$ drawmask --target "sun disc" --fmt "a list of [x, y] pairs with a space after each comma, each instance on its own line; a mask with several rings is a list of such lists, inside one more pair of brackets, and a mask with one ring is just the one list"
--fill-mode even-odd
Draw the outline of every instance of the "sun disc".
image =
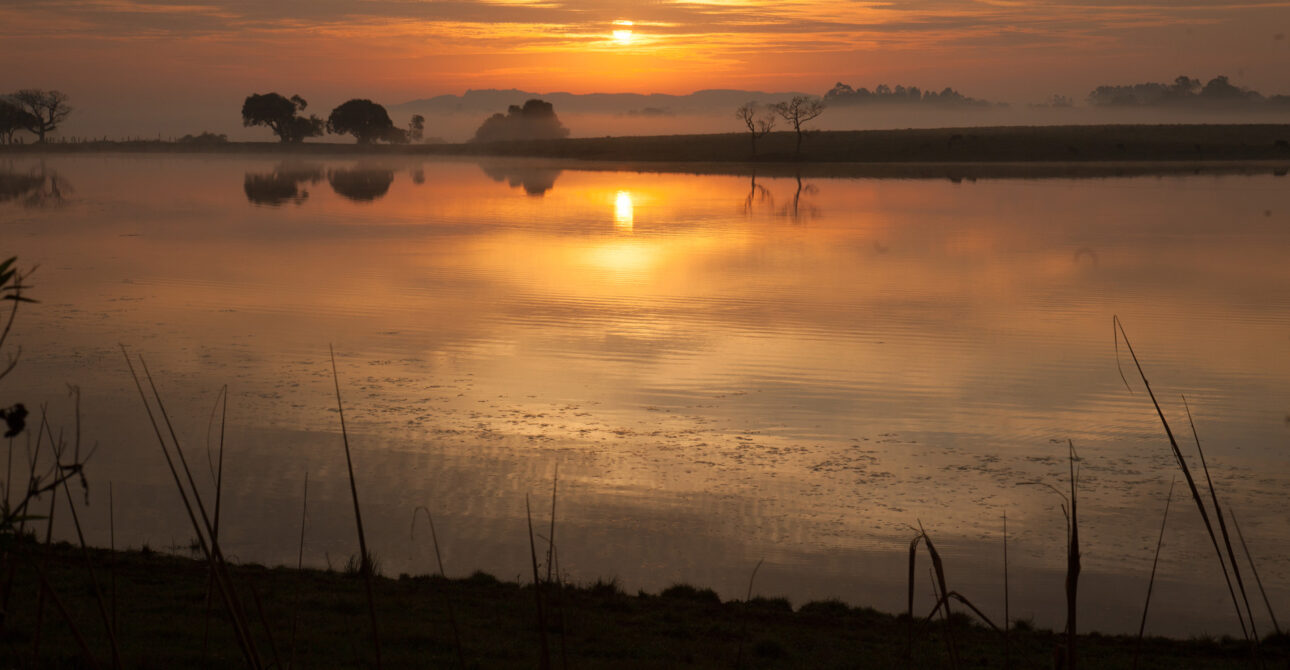
[[612, 36], [614, 40], [621, 44], [629, 44], [633, 38], [633, 22], [626, 20], [614, 21], [615, 28], [612, 32]]

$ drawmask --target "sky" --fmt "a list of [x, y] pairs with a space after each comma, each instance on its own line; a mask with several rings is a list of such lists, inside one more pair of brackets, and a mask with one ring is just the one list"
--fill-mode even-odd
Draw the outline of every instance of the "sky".
[[387, 104], [480, 88], [517, 88], [530, 91], [684, 93], [708, 88], [824, 92], [839, 80], [857, 87], [889, 83], [936, 89], [950, 86], [974, 97], [1018, 103], [1037, 102], [1059, 93], [1080, 100], [1096, 85], [1170, 80], [1183, 73], [1204, 80], [1225, 73], [1236, 83], [1268, 93], [1290, 92], [1290, 0], [897, 0], [868, 2], [851, 0], [192, 0], [0, 0], [0, 91], [31, 87], [64, 90], [77, 110], [68, 132], [146, 132], [214, 123], [236, 114], [247, 93], [275, 91], [304, 96], [320, 114], [346, 99], [361, 97]]

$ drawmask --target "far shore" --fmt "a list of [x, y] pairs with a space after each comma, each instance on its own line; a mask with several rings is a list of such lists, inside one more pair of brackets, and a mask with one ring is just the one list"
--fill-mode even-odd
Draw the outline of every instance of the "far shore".
[[269, 154], [324, 157], [373, 156], [450, 157], [524, 157], [592, 162], [651, 170], [670, 164], [670, 170], [731, 172], [736, 164], [740, 173], [765, 170], [809, 173], [813, 176], [921, 176], [931, 164], [939, 174], [947, 164], [961, 165], [963, 175], [992, 174], [1024, 176], [1036, 172], [1088, 173], [1100, 175], [1251, 169], [1261, 172], [1290, 168], [1290, 124], [1184, 124], [1150, 125], [1026, 126], [852, 131], [810, 131], [803, 139], [800, 154], [795, 150], [796, 136], [791, 132], [776, 132], [757, 141], [755, 153], [748, 133], [584, 138], [485, 143], [373, 145], [320, 141], [291, 144], [272, 142], [189, 143], [161, 141], [68, 141], [39, 144], [0, 145], [0, 155], [118, 152], [126, 153]]

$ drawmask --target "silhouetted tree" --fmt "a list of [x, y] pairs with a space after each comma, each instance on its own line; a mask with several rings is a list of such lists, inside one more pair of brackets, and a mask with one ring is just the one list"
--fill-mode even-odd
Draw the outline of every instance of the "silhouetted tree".
[[750, 134], [751, 150], [752, 156], [756, 157], [756, 144], [758, 139], [768, 134], [773, 130], [776, 120], [774, 109], [764, 108], [755, 101], [749, 101], [738, 108], [735, 113], [736, 117], [743, 121]]
[[47, 91], [40, 89], [23, 89], [10, 95], [10, 100], [20, 108], [29, 114], [27, 129], [38, 136], [38, 142], [44, 142], [47, 133], [54, 131], [61, 122], [65, 120], [73, 109], [67, 104], [68, 95], [56, 90]]
[[391, 144], [408, 144], [410, 141], [409, 131], [392, 126], [385, 133], [381, 139]]
[[31, 114], [15, 103], [3, 97], [0, 97], [0, 142], [7, 144], [14, 142], [13, 133], [19, 130], [25, 130], [37, 124], [38, 120]]
[[327, 121], [327, 132], [334, 134], [352, 134], [356, 139], [358, 144], [370, 144], [379, 140], [390, 141], [397, 136], [393, 123], [384, 107], [367, 99], [351, 99], [332, 110]]
[[1182, 106], [1215, 105], [1226, 107], [1256, 107], [1268, 101], [1258, 92], [1233, 85], [1226, 76], [1217, 76], [1202, 87], [1200, 80], [1180, 75], [1170, 84], [1148, 82], [1131, 85], [1112, 85], [1100, 86], [1088, 95], [1089, 104], [1100, 106]]
[[915, 86], [906, 87], [898, 84], [894, 89], [886, 84], [880, 84], [873, 92], [863, 87], [855, 89], [848, 85], [839, 82], [822, 97], [826, 105], [847, 105], [877, 103], [927, 104], [945, 107], [988, 107], [994, 104], [987, 101], [970, 98], [948, 87], [939, 92], [922, 90]]
[[556, 115], [552, 104], [538, 99], [530, 99], [523, 106], [511, 105], [505, 115], [498, 113], [490, 117], [478, 128], [472, 142], [482, 142], [543, 139], [560, 139], [569, 136], [569, 130], [563, 126]]
[[793, 128], [796, 134], [795, 154], [799, 154], [804, 134], [803, 125], [821, 115], [825, 109], [825, 104], [820, 98], [812, 96], [794, 96], [790, 101], [777, 103], [773, 108], [776, 114], [789, 123]]
[[224, 144], [228, 143], [228, 139], [227, 134], [204, 131], [198, 135], [187, 134], [177, 140], [178, 143], [185, 144], [196, 144], [205, 145]]
[[252, 94], [245, 99], [242, 109], [242, 118], [244, 127], [267, 126], [279, 137], [282, 143], [298, 143], [309, 137], [322, 136], [323, 121], [313, 114], [306, 118], [299, 113], [307, 108], [307, 102], [297, 94], [288, 99], [275, 92], [267, 94]]
[[420, 142], [423, 138], [425, 118], [421, 115], [417, 114], [412, 116], [409, 123], [408, 134], [409, 139], [413, 142]]

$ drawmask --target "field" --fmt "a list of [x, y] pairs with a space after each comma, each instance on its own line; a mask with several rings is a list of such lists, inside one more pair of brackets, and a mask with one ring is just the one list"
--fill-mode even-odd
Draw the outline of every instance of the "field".
[[758, 140], [755, 155], [746, 133], [658, 136], [586, 138], [482, 144], [365, 145], [313, 142], [293, 145], [265, 142], [235, 142], [220, 144], [185, 144], [155, 141], [113, 142], [74, 142], [3, 146], [0, 153], [81, 151], [276, 152], [310, 155], [372, 154], [466, 156], [517, 156], [621, 162], [734, 163], [921, 163], [1144, 162], [1275, 161], [1290, 165], [1290, 125], [1280, 124], [1190, 125], [1136, 125], [1036, 126], [808, 132], [799, 155], [795, 150], [796, 136], [790, 132], [777, 132]]

